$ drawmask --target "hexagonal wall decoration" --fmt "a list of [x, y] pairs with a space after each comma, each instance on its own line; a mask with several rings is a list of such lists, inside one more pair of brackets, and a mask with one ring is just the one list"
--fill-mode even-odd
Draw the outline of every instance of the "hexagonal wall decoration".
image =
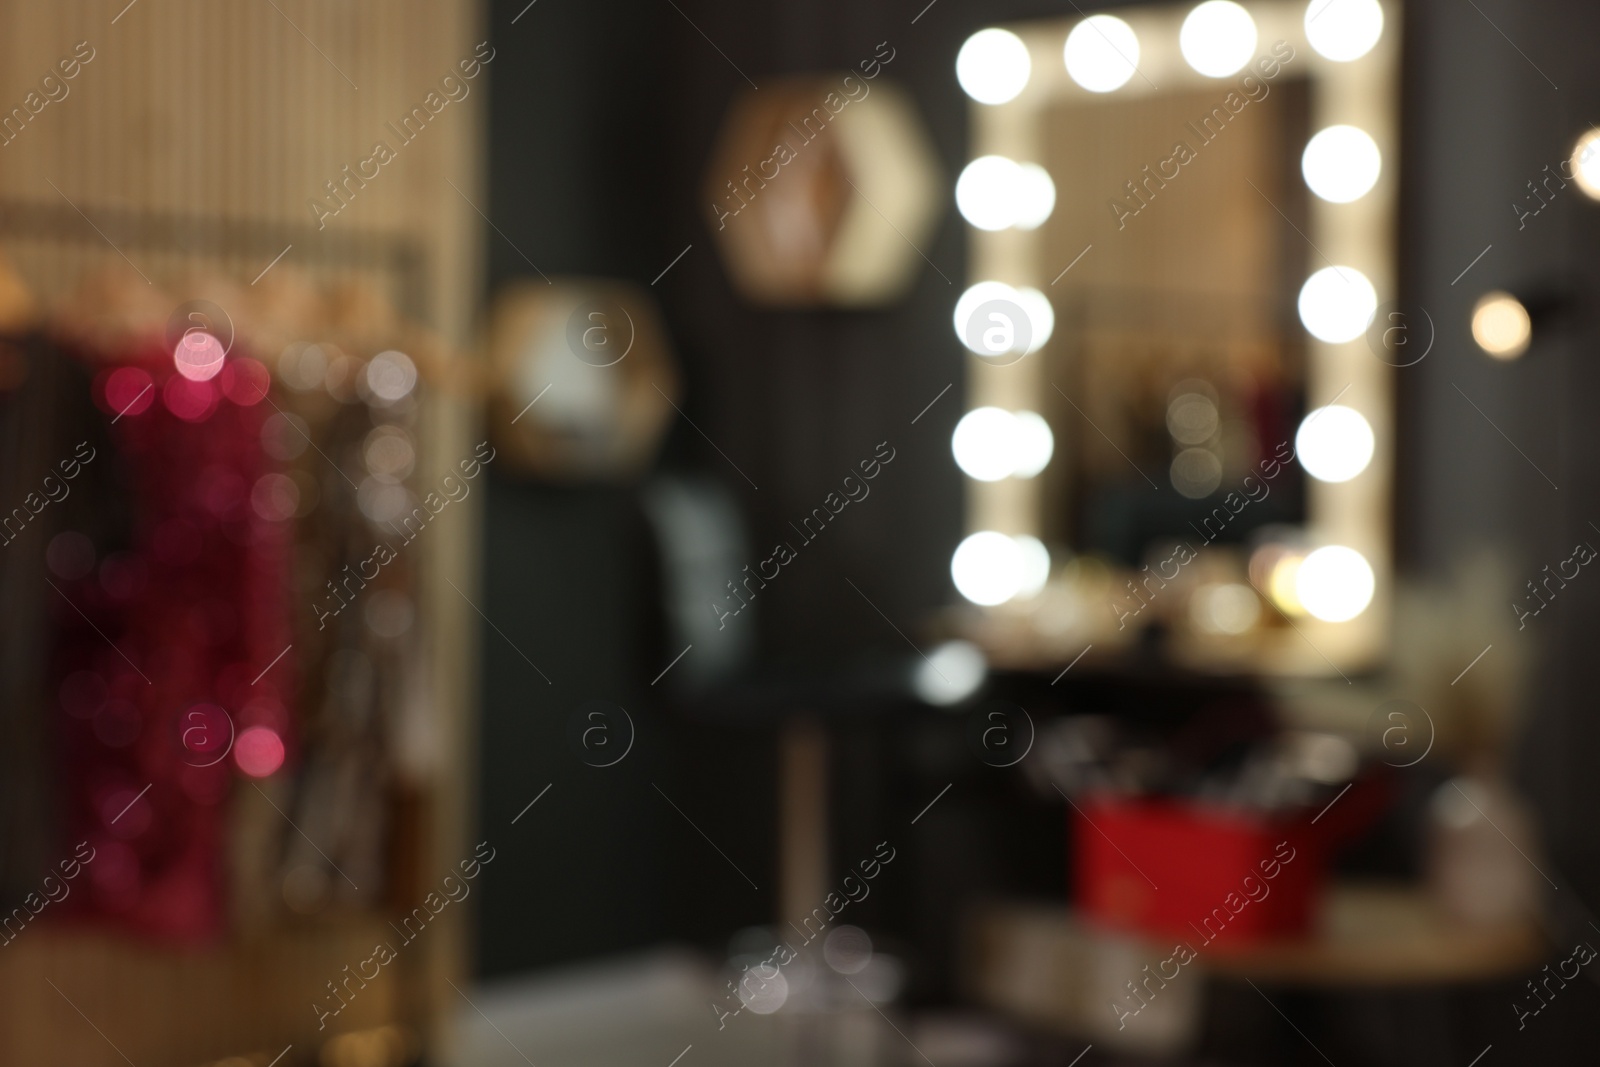
[[557, 279], [552, 285], [536, 279], [514, 283], [497, 294], [491, 316], [488, 341], [489, 411], [495, 447], [506, 454], [505, 465], [526, 474], [554, 481], [627, 480], [646, 469], [663, 436], [678, 393], [678, 374], [653, 295], [633, 283], [594, 279]]
[[938, 214], [942, 179], [922, 123], [908, 94], [886, 80], [868, 81], [841, 73], [810, 75], [767, 83], [759, 92], [747, 91], [733, 104], [712, 157], [706, 180], [712, 229], [735, 287], [752, 302], [781, 306], [868, 306], [890, 302], [908, 290], [921, 270], [932, 269], [922, 254]]

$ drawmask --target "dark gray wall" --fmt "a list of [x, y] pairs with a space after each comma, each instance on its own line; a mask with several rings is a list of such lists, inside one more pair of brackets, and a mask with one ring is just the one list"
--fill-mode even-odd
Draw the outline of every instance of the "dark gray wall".
[[[885, 437], [906, 457], [883, 481], [881, 505], [806, 554], [804, 574], [771, 590], [758, 621], [762, 660], [801, 666], [900, 655], [904, 645], [843, 581], [850, 576], [905, 628], [951, 597], [945, 565], [961, 528], [961, 487], [946, 444], [962, 403], [962, 354], [947, 324], [964, 273], [964, 235], [953, 210], [923, 249], [954, 286], [928, 268], [905, 303], [872, 313], [762, 311], [734, 297], [711, 242], [700, 187], [710, 146], [728, 103], [749, 77], [853, 65], [886, 39], [898, 50], [888, 73], [912, 90], [949, 175], [965, 161], [965, 106], [951, 66], [960, 41], [983, 23], [1070, 12], [1054, 2], [938, 3], [911, 24], [923, 2], [785, 0], [757, 7], [728, 0], [540, 0], [511, 25], [523, 2], [494, 2], [489, 216], [546, 274], [611, 274], [647, 283], [689, 243], [694, 247], [656, 288], [686, 374], [686, 412], [762, 488], [753, 491], [689, 426], [676, 422], [662, 464], [719, 478], [759, 539], [814, 504], [839, 471]], [[1396, 499], [1398, 557], [1407, 573], [1447, 580], [1461, 562], [1488, 551], [1515, 577], [1503, 601], [1599, 521], [1594, 407], [1600, 399], [1594, 325], [1600, 207], [1569, 188], [1522, 230], [1510, 205], [1600, 112], [1600, 9], [1594, 5], [1418, 0], [1406, 9], [1403, 290], [1438, 326], [1437, 344], [1423, 363], [1399, 372], [1401, 477]], [[663, 704], [650, 728], [649, 755], [604, 781], [574, 762], [561, 743], [564, 715], [590, 695], [635, 699], [672, 654], [652, 628], [655, 575], [630, 489], [557, 490], [496, 480], [487, 513], [486, 609], [521, 646], [560, 665], [560, 683], [545, 687], [492, 631], [484, 630], [484, 825], [506, 820], [548, 780], [558, 786], [516, 829], [527, 847], [484, 895], [482, 966], [502, 971], [672, 936], [704, 939], [769, 914], [770, 898], [701, 863], [703, 843], [654, 794], [652, 779], [718, 820], [711, 836], [737, 843], [756, 883], [771, 881], [770, 731], [703, 727]], [[1567, 900], [1595, 900], [1600, 859], [1586, 821], [1598, 797], [1590, 647], [1600, 628], [1600, 579], [1576, 586], [1521, 640], [1535, 667], [1519, 746], [1521, 775], [1538, 804]], [[1571, 285], [1581, 317], [1514, 364], [1494, 364], [1473, 349], [1466, 326], [1471, 303], [1487, 287]], [[529, 273], [522, 257], [495, 234], [487, 235], [492, 283]], [[908, 419], [950, 381], [956, 387], [914, 428]], [[1494, 247], [1457, 285], [1451, 281], [1489, 243]]]
[[[1407, 44], [1406, 278], [1409, 291], [1440, 327], [1437, 348], [1423, 363], [1400, 373], [1404, 467], [1399, 502], [1403, 559], [1414, 572], [1447, 581], [1463, 561], [1488, 553], [1503, 563], [1509, 583], [1493, 609], [1512, 619], [1511, 602], [1544, 567], [1570, 555], [1574, 542], [1596, 536], [1587, 522], [1599, 522], [1594, 406], [1600, 394], [1595, 361], [1600, 206], [1569, 186], [1535, 216], [1520, 220], [1512, 204], [1535, 205], [1526, 186], [1569, 154], [1575, 135], [1600, 120], [1600, 79], [1589, 46], [1600, 30], [1600, 9], [1591, 4], [1484, 4], [1481, 11], [1440, 3], [1414, 4]], [[1521, 707], [1519, 777], [1538, 805], [1556, 865], [1568, 871], [1566, 891], [1591, 902], [1600, 897], [1595, 837], [1586, 818], [1598, 799], [1592, 765], [1600, 744], [1593, 715], [1591, 646], [1600, 627], [1600, 583], [1575, 584], [1505, 650], [1529, 657], [1531, 679]], [[1476, 352], [1468, 326], [1472, 303], [1494, 287], [1519, 291], [1570, 288], [1570, 318], [1538, 336], [1527, 357], [1499, 364]], [[1489, 244], [1493, 248], [1458, 283], [1453, 280]]]

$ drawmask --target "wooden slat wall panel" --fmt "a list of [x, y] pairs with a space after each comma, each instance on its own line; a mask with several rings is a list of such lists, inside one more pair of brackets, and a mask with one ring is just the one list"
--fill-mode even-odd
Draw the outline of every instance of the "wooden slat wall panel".
[[[67, 198], [91, 220], [124, 212], [306, 227], [283, 261], [326, 283], [355, 271], [318, 265], [329, 249], [363, 231], [413, 239], [426, 255], [425, 319], [449, 341], [466, 346], [478, 287], [478, 216], [451, 183], [481, 206], [479, 163], [487, 76], [479, 74], [466, 101], [449, 103], [411, 143], [401, 146], [389, 129], [486, 37], [474, 0], [135, 0], [52, 0], [48, 4], [0, 0], [0, 116], [15, 106], [82, 40], [96, 50], [61, 101], [47, 105], [13, 142], [0, 146], [0, 201], [63, 205]], [[0, 954], [0, 1063], [39, 1065], [182, 1065], [296, 1043], [283, 1067], [314, 1051], [318, 1037], [310, 1001], [328, 978], [371, 951], [379, 916], [312, 936], [303, 931], [205, 951], [168, 951], [95, 934], [32, 928]], [[433, 880], [471, 852], [465, 841], [470, 633], [465, 606], [444, 579], [469, 590], [474, 503], [425, 546], [423, 609], [431, 632], [437, 762], [423, 790], [422, 880]], [[396, 1019], [431, 1032], [463, 967], [460, 921], [452, 908], [401, 961], [392, 984], [367, 990], [340, 1022], [354, 1027]], [[41, 296], [59, 301], [86, 271], [108, 265], [137, 277], [119, 254], [89, 231], [90, 240], [9, 239], [0, 215], [0, 244]], [[126, 247], [127, 257], [178, 301], [188, 296], [174, 282], [192, 272], [218, 274], [247, 285], [271, 260], [274, 250]], [[425, 428], [424, 480], [433, 481], [470, 450], [471, 407], [435, 393]], [[380, 138], [398, 153], [320, 233], [307, 204], [342, 167], [366, 158]], [[81, 1016], [47, 982], [69, 995]]]
[[[0, 197], [61, 204], [64, 195], [93, 220], [96, 208], [134, 209], [191, 216], [316, 226], [308, 204], [343, 167], [365, 159], [380, 138], [398, 154], [325, 229], [297, 245], [284, 262], [315, 264], [320, 246], [363, 230], [399, 231], [420, 239], [435, 259], [437, 326], [459, 340], [468, 326], [477, 215], [445, 179], [475, 198], [485, 76], [470, 82], [467, 100], [449, 103], [412, 142], [403, 145], [386, 124], [396, 123], [480, 42], [475, 5], [463, 0], [435, 5], [418, 0], [138, 0], [113, 24], [117, 3], [79, 0], [40, 5], [0, 3], [0, 107], [9, 112], [82, 40], [96, 50], [61, 101], [48, 104], [13, 141], [0, 147]], [[270, 260], [237, 256], [231, 264], [246, 283]]]

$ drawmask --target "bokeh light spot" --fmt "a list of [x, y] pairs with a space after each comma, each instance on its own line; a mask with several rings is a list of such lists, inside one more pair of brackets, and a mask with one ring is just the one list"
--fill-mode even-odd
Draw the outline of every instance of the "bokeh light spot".
[[240, 770], [250, 777], [263, 778], [270, 776], [282, 766], [285, 756], [284, 744], [276, 731], [264, 726], [254, 726], [241, 731], [234, 746], [234, 759]]
[[197, 328], [185, 333], [174, 346], [173, 355], [177, 372], [192, 381], [206, 381], [215, 377], [222, 369], [226, 352], [224, 345], [208, 332]]

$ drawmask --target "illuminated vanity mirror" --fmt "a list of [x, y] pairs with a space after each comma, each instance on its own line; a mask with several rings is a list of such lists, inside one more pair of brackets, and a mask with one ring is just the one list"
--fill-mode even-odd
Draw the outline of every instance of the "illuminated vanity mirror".
[[955, 72], [971, 99], [973, 158], [956, 183], [956, 203], [971, 230], [971, 278], [954, 309], [954, 329], [971, 352], [967, 411], [954, 432], [952, 454], [969, 480], [968, 535], [951, 558], [955, 586], [976, 608], [975, 635], [998, 663], [1063, 666], [1092, 643], [1102, 656], [1158, 634], [1172, 659], [1212, 669], [1339, 675], [1370, 667], [1382, 653], [1389, 612], [1393, 369], [1419, 357], [1394, 306], [1398, 7], [1375, 0], [1211, 2], [1144, 8], [984, 29], [962, 47]]

